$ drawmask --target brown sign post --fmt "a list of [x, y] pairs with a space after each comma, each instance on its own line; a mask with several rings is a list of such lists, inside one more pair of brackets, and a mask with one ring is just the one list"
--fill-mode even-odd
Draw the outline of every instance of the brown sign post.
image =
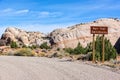
[[102, 61], [104, 64], [104, 57], [105, 53], [104, 44], [104, 34], [108, 34], [108, 27], [104, 26], [91, 26], [91, 34], [93, 34], [93, 51], [92, 56], [93, 54], [93, 59], [92, 60], [94, 64], [95, 60], [95, 34], [102, 34], [103, 35], [102, 38]]
[[107, 27], [103, 26], [105, 27], [101, 26], [91, 26], [91, 34], [108, 34], [108, 27]]

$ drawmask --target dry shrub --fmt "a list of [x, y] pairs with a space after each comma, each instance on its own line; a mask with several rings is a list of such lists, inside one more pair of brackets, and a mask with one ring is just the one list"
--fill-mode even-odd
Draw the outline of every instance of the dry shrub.
[[31, 49], [27, 48], [23, 48], [17, 51], [16, 52], [14, 55], [17, 56], [34, 56], [35, 55]]

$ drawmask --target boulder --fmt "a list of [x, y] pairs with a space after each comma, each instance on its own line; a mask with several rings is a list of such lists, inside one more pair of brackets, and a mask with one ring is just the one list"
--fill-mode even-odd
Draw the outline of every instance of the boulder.
[[90, 58], [92, 55], [92, 53], [87, 53], [89, 54], [82, 54], [77, 57], [77, 60], [86, 60], [86, 61], [90, 60]]
[[28, 32], [21, 29], [16, 28], [12, 27], [10, 27], [6, 29], [4, 33], [3, 33], [1, 38], [2, 40], [6, 40], [9, 45], [11, 42], [12, 41], [14, 41], [18, 43], [16, 44], [29, 46], [36, 45], [40, 45], [44, 42], [47, 42], [48, 44], [48, 39], [43, 39], [48, 36], [46, 36], [46, 35], [40, 32]]

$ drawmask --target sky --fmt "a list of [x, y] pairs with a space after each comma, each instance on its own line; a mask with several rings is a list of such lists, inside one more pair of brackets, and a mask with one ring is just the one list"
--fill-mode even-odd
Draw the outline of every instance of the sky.
[[29, 31], [39, 31], [44, 33], [48, 33], [57, 28], [63, 28], [77, 24], [81, 23], [90, 22], [100, 18], [120, 18], [120, 0], [0, 0], [0, 35], [2, 34], [7, 27], [15, 27]]

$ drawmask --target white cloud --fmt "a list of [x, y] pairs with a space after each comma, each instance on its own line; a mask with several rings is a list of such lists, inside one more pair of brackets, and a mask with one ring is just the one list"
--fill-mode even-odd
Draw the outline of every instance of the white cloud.
[[7, 9], [0, 10], [0, 14], [2, 14], [0, 16], [12, 16], [14, 15], [27, 13], [30, 11], [27, 9], [23, 9], [19, 10], [10, 8], [5, 8]]
[[48, 17], [50, 14], [50, 12], [44, 11], [43, 12], [39, 12], [39, 17]]
[[22, 9], [24, 10], [19, 10], [14, 13], [18, 14], [27, 13], [30, 11], [27, 9]]
[[38, 14], [40, 18], [44, 18], [51, 17], [58, 17], [62, 15], [62, 13], [60, 12], [54, 12], [42, 11], [43, 12], [39, 12]]
[[5, 8], [7, 9], [4, 9], [0, 12], [10, 12], [14, 10], [10, 8]]

